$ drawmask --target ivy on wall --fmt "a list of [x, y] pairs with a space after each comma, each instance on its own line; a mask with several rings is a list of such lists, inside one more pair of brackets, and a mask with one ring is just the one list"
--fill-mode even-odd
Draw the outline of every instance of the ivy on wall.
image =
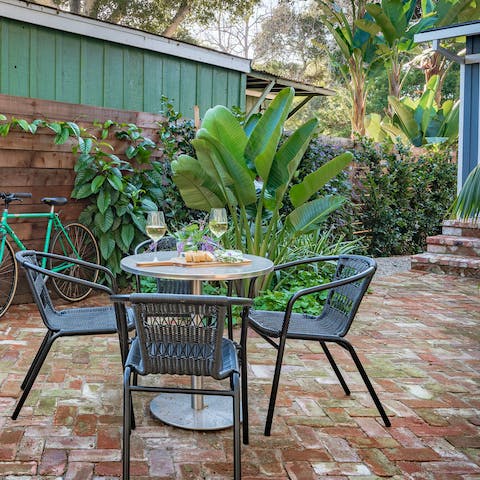
[[[55, 133], [53, 140], [56, 145], [65, 144], [69, 139], [73, 140], [72, 151], [78, 155], [75, 165], [75, 180], [72, 198], [89, 200], [89, 204], [80, 215], [79, 220], [91, 229], [98, 241], [103, 261], [115, 274], [121, 274], [120, 259], [131, 251], [136, 244], [145, 239], [145, 218], [148, 211], [160, 209], [164, 210], [172, 229], [195, 218], [195, 214], [184, 207], [170, 177], [170, 162], [177, 153], [190, 153], [188, 140], [194, 137], [194, 123], [182, 118], [164, 98], [165, 109], [162, 113], [166, 121], [157, 122], [158, 141], [144, 136], [141, 128], [132, 123], [126, 124], [109, 120], [103, 123], [93, 123], [91, 128], [84, 128], [73, 122], [38, 120], [32, 122], [12, 117], [9, 121], [5, 115], [0, 115], [0, 136], [6, 136], [13, 129], [19, 129], [34, 135], [42, 128], [48, 128]], [[115, 152], [111, 141], [112, 137], [122, 141], [121, 158]]]

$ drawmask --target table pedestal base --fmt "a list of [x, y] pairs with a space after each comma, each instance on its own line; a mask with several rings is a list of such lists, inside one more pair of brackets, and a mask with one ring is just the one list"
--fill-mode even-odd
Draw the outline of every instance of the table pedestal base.
[[233, 426], [233, 400], [231, 397], [207, 395], [203, 397], [204, 408], [200, 410], [192, 408], [192, 395], [188, 394], [174, 394], [162, 393], [153, 399], [150, 404], [150, 410], [153, 416], [164, 423], [173, 426], [190, 430], [220, 430]]

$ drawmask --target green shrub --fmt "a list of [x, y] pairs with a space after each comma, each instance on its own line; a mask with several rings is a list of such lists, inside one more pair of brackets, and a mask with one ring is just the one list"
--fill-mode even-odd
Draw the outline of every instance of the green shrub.
[[[297, 183], [308, 174], [314, 171], [335, 157], [347, 150], [343, 147], [327, 144], [322, 139], [315, 137], [311, 141], [306, 150], [292, 181], [293, 185]], [[355, 206], [353, 202], [347, 201], [339, 208], [334, 212], [331, 213], [326, 223], [326, 227], [332, 229], [333, 237], [352, 239], [353, 237], [355, 213]], [[352, 189], [348, 170], [343, 170], [318, 191], [316, 199], [326, 195], [332, 195], [337, 194], [351, 200], [352, 193]], [[283, 213], [288, 213], [292, 210], [292, 206], [287, 197], [283, 207]]]
[[375, 257], [412, 254], [425, 250], [427, 236], [439, 234], [441, 224], [454, 197], [456, 185], [456, 165], [450, 162], [450, 154], [447, 150], [441, 151], [427, 151], [417, 159], [413, 158], [409, 149], [401, 145], [396, 145], [394, 151], [384, 145], [376, 147], [370, 141], [363, 141], [356, 155], [361, 174], [354, 188], [354, 192], [361, 206], [359, 217], [365, 230], [370, 231], [366, 241], [367, 253]]

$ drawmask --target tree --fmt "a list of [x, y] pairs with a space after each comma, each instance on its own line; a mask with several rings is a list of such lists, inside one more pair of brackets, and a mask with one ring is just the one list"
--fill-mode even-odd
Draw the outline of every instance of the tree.
[[317, 0], [323, 13], [322, 17], [340, 51], [340, 59], [336, 60], [335, 55], [330, 55], [332, 61], [336, 64], [348, 90], [351, 107], [351, 116], [352, 134], [358, 134], [362, 136], [365, 134], [365, 123], [366, 102], [368, 87], [368, 78], [374, 63], [375, 44], [371, 35], [358, 27], [358, 20], [365, 18], [365, 0], [358, 1], [350, 0], [350, 11], [347, 13], [335, 4], [334, 0]]
[[242, 56], [246, 58], [252, 58], [254, 55], [253, 39], [260, 29], [262, 23], [269, 14], [261, 10], [252, 8], [240, 15], [235, 15], [227, 11], [217, 11], [208, 23], [207, 28], [203, 25], [192, 25], [192, 31], [194, 36], [199, 39], [201, 43], [218, 50], [228, 53]]
[[[216, 12], [222, 11], [229, 12], [235, 15], [242, 15], [251, 10], [252, 6], [258, 4], [260, 0], [232, 0], [225, 2], [218, 0], [87, 0], [83, 2], [79, 0], [55, 0], [58, 5], [68, 10], [102, 20], [148, 31], [170, 37], [177, 36], [182, 33], [181, 27], [185, 25], [187, 21], [194, 21], [203, 24], [208, 23]], [[183, 29], [184, 34], [189, 32]]]
[[289, 1], [281, 1], [262, 22], [260, 32], [254, 37], [254, 63], [261, 68], [275, 74], [302, 81], [309, 81], [320, 83], [324, 81], [327, 70], [325, 63], [325, 29], [318, 11], [312, 4], [303, 8], [297, 8]]
[[[457, 23], [480, 18], [480, 2], [469, 0], [439, 0], [433, 4], [431, 1], [422, 0], [422, 12], [424, 16], [428, 15], [434, 12], [437, 19], [434, 26], [438, 28]], [[425, 80], [426, 85], [435, 74], [439, 77], [439, 82], [435, 97], [437, 105], [441, 104], [442, 98], [443, 86], [447, 75], [452, 65], [452, 61], [439, 52], [428, 49], [414, 59], [419, 65], [424, 72]], [[455, 46], [455, 40], [449, 40], [447, 43], [449, 49]]]
[[[415, 21], [416, 0], [382, 0], [381, 4], [369, 4], [364, 7], [371, 18], [363, 18], [356, 21], [357, 26], [367, 32], [377, 41], [377, 52], [383, 60], [387, 73], [389, 88], [389, 95], [399, 99], [403, 82], [408, 74], [409, 68], [405, 68], [407, 64], [406, 55], [418, 46], [413, 42], [414, 35], [434, 25], [437, 18], [431, 12]], [[389, 112], [392, 116], [394, 111], [389, 107]]]

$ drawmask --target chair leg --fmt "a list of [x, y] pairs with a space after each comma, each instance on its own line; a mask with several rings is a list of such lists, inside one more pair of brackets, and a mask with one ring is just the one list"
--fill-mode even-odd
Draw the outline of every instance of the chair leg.
[[50, 330], [48, 330], [43, 340], [41, 345], [38, 350], [33, 361], [32, 362], [26, 375], [25, 376], [20, 388], [24, 390], [30, 376], [32, 372], [33, 371], [42, 351], [45, 347], [45, 346], [53, 334]]
[[234, 422], [233, 443], [234, 467], [234, 480], [241, 480], [241, 454], [240, 431], [240, 388], [238, 374], [234, 373], [233, 375], [234, 391], [232, 399], [233, 401], [233, 418]]
[[372, 398], [381, 416], [386, 427], [390, 427], [391, 423], [379, 399], [359, 358], [358, 357], [354, 348], [349, 342], [344, 339], [342, 340], [341, 345], [348, 350]]
[[132, 407], [130, 385], [130, 368], [126, 366], [124, 374], [123, 397], [123, 438], [122, 461], [122, 470], [123, 474], [122, 476], [123, 480], [129, 480], [130, 476], [130, 444], [131, 426], [132, 414], [133, 416]]
[[58, 338], [58, 335], [50, 335], [47, 342], [42, 343], [42, 348], [37, 354], [34, 360], [33, 368], [30, 368], [28, 373], [23, 391], [21, 396], [17, 403], [14, 411], [11, 417], [14, 420], [16, 420], [27, 398], [35, 380], [41, 368], [52, 345], [56, 338]]
[[268, 410], [264, 433], [265, 436], [270, 436], [274, 410], [277, 395], [283, 357], [285, 346], [286, 338], [281, 338], [278, 348], [275, 370], [272, 384], [272, 388], [270, 397]]
[[242, 322], [242, 331], [240, 345], [240, 362], [241, 372], [240, 376], [241, 382], [241, 389], [242, 421], [242, 438], [243, 444], [248, 445], [249, 443], [249, 422], [248, 399], [248, 383], [247, 360], [247, 350], [246, 346], [247, 330], [247, 325], [243, 326], [246, 321], [245, 318]]
[[[233, 319], [232, 306], [229, 304], [227, 307], [227, 320], [228, 338], [233, 341]], [[231, 297], [233, 293], [233, 281], [227, 281], [227, 297]]]
[[346, 395], [350, 395], [350, 391], [338, 367], [325, 342], [321, 341], [320, 342], [320, 343], [325, 354], [341, 385]]

